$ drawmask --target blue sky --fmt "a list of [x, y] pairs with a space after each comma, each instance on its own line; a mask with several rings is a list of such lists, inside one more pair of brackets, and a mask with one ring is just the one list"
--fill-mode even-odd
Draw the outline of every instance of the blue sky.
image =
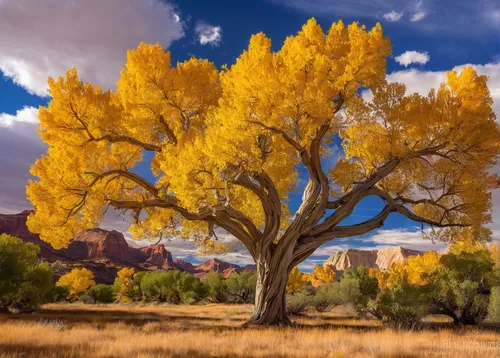
[[[347, 0], [239, 0], [202, 1], [194, 0], [143, 1], [125, 0], [96, 0], [67, 2], [63, 7], [58, 0], [2, 0], [0, 4], [0, 131], [0, 212], [16, 212], [30, 207], [24, 195], [29, 166], [46, 148], [36, 136], [36, 113], [38, 106], [47, 104], [50, 99], [45, 91], [46, 76], [57, 76], [70, 67], [76, 66], [84, 79], [100, 84], [106, 88], [113, 88], [125, 59], [126, 49], [135, 47], [139, 41], [159, 42], [170, 50], [174, 61], [184, 61], [193, 55], [211, 60], [218, 66], [230, 65], [246, 47], [252, 34], [263, 30], [272, 40], [274, 49], [278, 49], [288, 35], [296, 33], [309, 17], [315, 17], [325, 30], [341, 17], [347, 24], [357, 20], [371, 28], [377, 21], [382, 23], [385, 34], [391, 38], [394, 56], [387, 61], [388, 80], [406, 83], [410, 91], [424, 93], [441, 82], [445, 71], [468, 64], [474, 64], [479, 71], [491, 77], [489, 84], [495, 103], [494, 108], [500, 116], [500, 1], [480, 0], [476, 1], [460, 0], [455, 1]], [[435, 245], [422, 239], [418, 225], [394, 213], [382, 229], [364, 237], [334, 241], [327, 244], [300, 267], [306, 270], [338, 250], [353, 247], [371, 248], [396, 244], [419, 249], [442, 249], [443, 245]], [[369, 198], [362, 201], [347, 223], [364, 220], [374, 215], [380, 207], [379, 199]], [[194, 248], [187, 243], [173, 240], [165, 243], [175, 256], [198, 261], [205, 259], [194, 256]], [[500, 193], [494, 192], [494, 221], [491, 225], [495, 238], [500, 238]], [[225, 260], [243, 263], [251, 262], [247, 253], [239, 249], [235, 253], [226, 255]], [[122, 219], [109, 218], [103, 226], [126, 229]], [[291, 208], [297, 207], [301, 192], [291, 194]]]

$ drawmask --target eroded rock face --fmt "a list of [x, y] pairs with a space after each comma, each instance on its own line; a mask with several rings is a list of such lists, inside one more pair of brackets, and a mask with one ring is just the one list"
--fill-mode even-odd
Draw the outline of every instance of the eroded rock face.
[[32, 212], [28, 210], [18, 214], [6, 215], [0, 214], [0, 233], [6, 233], [21, 238], [25, 242], [31, 242], [41, 247], [40, 259], [51, 262], [53, 266], [55, 279], [77, 267], [85, 267], [93, 272], [97, 283], [112, 284], [117, 272], [124, 267], [133, 267], [136, 271], [151, 270], [161, 270], [178, 269], [202, 277], [209, 273], [222, 273], [227, 277], [233, 273], [240, 273], [244, 271], [255, 271], [255, 265], [249, 265], [242, 267], [217, 259], [211, 259], [199, 265], [195, 265], [183, 260], [174, 260], [171, 253], [167, 250], [163, 244], [155, 244], [141, 248], [130, 247], [122, 233], [114, 230], [110, 231], [98, 228], [85, 230], [76, 235], [66, 249], [58, 250], [53, 249], [49, 244], [40, 240], [39, 236], [30, 232], [26, 225], [27, 217]]
[[339, 251], [325, 261], [324, 264], [331, 267], [336, 271], [345, 271], [347, 268], [352, 267], [365, 266], [369, 268], [376, 268], [384, 270], [391, 266], [395, 262], [400, 262], [410, 256], [421, 255], [425, 253], [422, 251], [407, 249], [400, 246], [393, 247], [377, 250], [371, 250], [349, 249], [345, 251]]
[[138, 249], [147, 257], [145, 262], [149, 264], [158, 268], [165, 269], [177, 268], [173, 260], [172, 255], [169, 251], [168, 252], [163, 244], [154, 244], [149, 246]]

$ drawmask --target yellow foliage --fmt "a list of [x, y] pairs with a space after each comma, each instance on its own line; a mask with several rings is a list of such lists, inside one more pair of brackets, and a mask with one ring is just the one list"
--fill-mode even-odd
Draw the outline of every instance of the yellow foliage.
[[440, 265], [438, 252], [430, 251], [420, 256], [410, 256], [403, 262], [398, 262], [394, 263], [384, 272], [379, 271], [373, 272], [372, 277], [377, 277], [379, 280], [379, 288], [391, 287], [402, 284], [405, 280], [413, 285], [426, 285], [432, 281]]
[[85, 268], [80, 269], [74, 268], [71, 272], [60, 277], [56, 283], [56, 287], [65, 287], [69, 289], [69, 294], [73, 297], [85, 291], [92, 286], [95, 285], [94, 277], [93, 273], [89, 270]]
[[290, 293], [294, 293], [299, 291], [304, 288], [307, 284], [307, 275], [301, 272], [298, 268], [299, 267], [294, 267], [290, 273], [289, 275], [288, 282], [286, 288], [286, 292], [290, 294]]
[[334, 270], [329, 266], [325, 266], [316, 264], [311, 274], [307, 275], [307, 280], [311, 283], [313, 287], [319, 287], [320, 285], [334, 281], [336, 274]]
[[[108, 91], [81, 81], [75, 68], [57, 79], [49, 78], [50, 104], [39, 109], [40, 135], [49, 148], [30, 170], [35, 179], [29, 182], [26, 194], [37, 210], [28, 218], [28, 228], [57, 249], [66, 247], [77, 232], [98, 225], [108, 207], [131, 210], [135, 219], [130, 229], [136, 239], [178, 235], [203, 245], [206, 253], [228, 249], [213, 240], [215, 226], [222, 227], [250, 246], [248, 240], [255, 246], [270, 219], [279, 217], [280, 223], [271, 231], [283, 232], [289, 225], [288, 194], [297, 187], [299, 163], [310, 160], [315, 136], [324, 132], [318, 153], [328, 155], [328, 143], [340, 135], [345, 155], [334, 168], [327, 168], [331, 186], [339, 185], [345, 193], [389, 161], [397, 160], [396, 168], [375, 183], [379, 188], [425, 219], [481, 226], [490, 220], [492, 179], [488, 172], [500, 151], [499, 132], [491, 107], [492, 101], [484, 76], [480, 76], [469, 66], [460, 73], [450, 72], [441, 87], [425, 96], [407, 94], [404, 85], [385, 83], [386, 59], [391, 53], [391, 46], [378, 23], [371, 30], [356, 23], [347, 26], [340, 20], [326, 32], [311, 18], [295, 36], [289, 36], [277, 51], [272, 50], [270, 39], [263, 32], [252, 36], [247, 48], [231, 66], [219, 70], [210, 61], [194, 58], [172, 65], [170, 53], [158, 45], [141, 44], [129, 51], [115, 91]], [[134, 167], [143, 160], [149, 163], [155, 178], [150, 183]], [[368, 104], [357, 93], [366, 87], [374, 92], [374, 100]], [[266, 213], [262, 203], [271, 201], [272, 213]], [[421, 200], [424, 193], [435, 200]], [[245, 176], [250, 178], [246, 186], [241, 183]], [[251, 190], [252, 184], [263, 191]], [[432, 148], [433, 155], [424, 155]]]
[[497, 243], [491, 246], [491, 255], [493, 259], [497, 263], [495, 264], [500, 265], [500, 259], [499, 244]]

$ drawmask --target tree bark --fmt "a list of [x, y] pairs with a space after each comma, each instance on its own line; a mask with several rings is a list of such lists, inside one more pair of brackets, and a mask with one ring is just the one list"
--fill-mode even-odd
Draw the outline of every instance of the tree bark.
[[273, 263], [265, 260], [260, 260], [257, 264], [257, 278], [256, 293], [254, 311], [252, 316], [247, 324], [270, 326], [284, 326], [292, 324], [286, 313], [286, 288], [289, 272], [289, 264], [286, 259], [277, 260], [273, 258]]

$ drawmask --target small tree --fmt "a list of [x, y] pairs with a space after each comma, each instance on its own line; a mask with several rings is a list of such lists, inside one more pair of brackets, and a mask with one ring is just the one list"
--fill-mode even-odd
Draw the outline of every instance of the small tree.
[[47, 263], [43, 263], [37, 264], [37, 259], [40, 249], [36, 245], [29, 243], [24, 244], [21, 239], [5, 234], [0, 234], [0, 311], [8, 311], [11, 309], [18, 311], [32, 311], [37, 309], [48, 297], [48, 293], [52, 290], [52, 271], [51, 266]]
[[136, 273], [134, 268], [124, 268], [118, 271], [113, 286], [113, 290], [115, 294], [117, 299], [121, 302], [129, 302], [141, 298], [140, 281], [142, 277], [143, 277], [144, 273]]
[[311, 274], [307, 275], [307, 279], [313, 287], [318, 287], [326, 283], [333, 282], [336, 275], [334, 270], [329, 266], [325, 266], [316, 264]]
[[78, 295], [86, 291], [91, 286], [95, 285], [94, 277], [93, 273], [89, 270], [85, 268], [77, 269], [79, 268], [74, 268], [71, 272], [60, 277], [60, 279], [56, 283], [57, 288], [61, 286], [67, 288], [69, 293], [69, 297], [72, 299], [76, 298]]
[[286, 289], [287, 294], [292, 294], [301, 290], [307, 285], [308, 275], [305, 274], [300, 271], [298, 267], [294, 267], [291, 271], [289, 275], [289, 276]]
[[500, 278], [498, 270], [495, 266], [495, 261], [491, 258], [491, 253], [484, 245], [467, 242], [460, 242], [450, 247], [450, 252], [440, 258], [440, 267], [434, 285], [432, 300], [433, 306], [431, 311], [447, 315], [453, 318], [455, 324], [474, 325], [483, 321], [488, 315], [488, 309], [490, 302], [490, 297], [493, 287], [498, 284]]
[[251, 303], [255, 300], [256, 282], [256, 274], [252, 272], [244, 272], [240, 274], [234, 274], [229, 277], [226, 281], [226, 287], [229, 298], [232, 302], [243, 303]]

